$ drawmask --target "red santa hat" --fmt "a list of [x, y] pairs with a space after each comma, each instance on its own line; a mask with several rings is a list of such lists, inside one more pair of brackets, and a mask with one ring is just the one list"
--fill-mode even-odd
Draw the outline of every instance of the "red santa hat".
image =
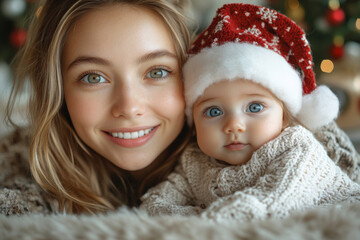
[[225, 5], [217, 10], [217, 13], [209, 27], [202, 32], [197, 38], [189, 51], [189, 58], [183, 69], [186, 105], [186, 112], [189, 124], [192, 125], [192, 110], [194, 102], [203, 94], [204, 90], [212, 84], [224, 80], [231, 81], [240, 78], [252, 81], [260, 84], [268, 89], [282, 101], [293, 116], [310, 129], [315, 129], [332, 121], [337, 117], [339, 109], [339, 100], [327, 86], [316, 86], [312, 61], [311, 50], [304, 33], [291, 19], [269, 8], [247, 4], [235, 3]]

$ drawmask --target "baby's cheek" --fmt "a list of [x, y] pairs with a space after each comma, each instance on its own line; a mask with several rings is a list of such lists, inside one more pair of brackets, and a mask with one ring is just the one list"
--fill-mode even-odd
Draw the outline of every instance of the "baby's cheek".
[[214, 131], [208, 130], [212, 128], [209, 128], [200, 124], [196, 131], [197, 141], [200, 148], [205, 154], [215, 157], [214, 156], [215, 153], [219, 147], [220, 146], [224, 145], [225, 144], [220, 141], [220, 136], [218, 136], [218, 132], [213, 129], [213, 130]]
[[257, 141], [256, 147], [259, 148], [266, 143], [277, 137], [281, 133], [282, 125], [279, 125], [279, 122], [269, 121], [268, 122], [268, 123], [260, 125], [259, 126], [255, 131], [257, 132], [256, 135], [258, 136], [256, 141]]

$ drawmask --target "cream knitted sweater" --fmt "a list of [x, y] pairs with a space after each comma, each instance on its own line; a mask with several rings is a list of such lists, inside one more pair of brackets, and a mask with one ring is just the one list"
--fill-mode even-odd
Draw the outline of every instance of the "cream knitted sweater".
[[189, 215], [199, 214], [203, 217], [220, 221], [224, 219], [237, 219], [247, 221], [257, 219], [264, 219], [272, 216], [280, 218], [288, 216], [291, 212], [300, 211], [317, 206], [322, 206], [339, 203], [343, 201], [360, 199], [360, 185], [352, 181], [328, 156], [324, 148], [315, 138], [312, 133], [300, 126], [286, 128], [280, 136], [266, 144], [256, 151], [248, 163], [238, 166], [225, 165], [203, 154], [195, 143], [189, 146], [183, 154], [179, 164], [166, 181], [152, 188], [143, 196], [141, 208], [147, 210], [150, 215], [172, 214]]

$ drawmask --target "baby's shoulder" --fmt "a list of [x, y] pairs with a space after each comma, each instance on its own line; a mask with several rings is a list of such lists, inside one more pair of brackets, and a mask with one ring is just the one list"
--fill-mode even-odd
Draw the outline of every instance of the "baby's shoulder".
[[317, 145], [320, 144], [317, 140], [312, 132], [304, 127], [300, 125], [295, 125], [297, 126], [293, 126], [285, 128], [281, 134], [275, 139], [280, 142], [286, 143], [290, 146], [301, 145], [306, 145], [313, 144]]
[[277, 159], [286, 155], [301, 153], [318, 148], [322, 148], [321, 144], [317, 140], [314, 136], [312, 132], [300, 125], [296, 125], [284, 129], [279, 136], [265, 144], [254, 153], [254, 156], [262, 159], [262, 162], [265, 158], [267, 163], [273, 162], [270, 159]]
[[193, 140], [188, 143], [183, 152], [181, 155], [181, 161], [190, 161], [194, 159], [197, 160], [205, 158], [207, 158], [207, 155], [204, 153], [202, 151], [195, 140]]
[[179, 164], [181, 165], [184, 170], [191, 168], [191, 169], [198, 168], [202, 169], [206, 168], [210, 168], [214, 167], [214, 160], [203, 152], [201, 150], [196, 142], [197, 141], [191, 141], [186, 147], [183, 152], [180, 158]]

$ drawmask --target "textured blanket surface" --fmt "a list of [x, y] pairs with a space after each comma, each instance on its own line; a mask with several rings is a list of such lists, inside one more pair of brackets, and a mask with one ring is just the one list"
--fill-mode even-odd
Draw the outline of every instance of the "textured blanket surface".
[[[270, 219], [270, 220], [241, 223], [232, 222], [214, 223], [208, 220], [195, 217], [165, 216], [157, 217], [150, 217], [141, 212], [122, 209], [106, 215], [81, 216], [67, 216], [51, 214], [52, 201], [33, 180], [30, 173], [28, 163], [28, 148], [29, 140], [24, 130], [18, 130], [4, 139], [0, 140], [0, 240], [13, 239], [19, 240], [26, 239], [90, 239], [201, 239], [311, 239], [360, 239], [360, 203], [345, 204], [312, 210], [280, 220]], [[360, 182], [360, 158], [347, 137], [336, 125], [332, 124], [325, 127], [315, 134], [318, 140], [322, 143], [331, 159], [356, 182]]]
[[233, 222], [215, 223], [195, 217], [166, 216], [158, 217], [150, 217], [142, 213], [136, 213], [126, 210], [120, 210], [109, 215], [91, 216], [44, 216], [40, 215], [30, 216], [22, 216], [0, 217], [0, 239], [5, 240], [19, 240], [34, 239], [38, 240], [53, 239], [57, 240], [64, 239], [70, 240], [81, 239], [93, 240], [98, 239], [121, 239], [125, 240], [138, 239], [146, 240], [155, 239], [183, 240], [188, 239], [200, 240], [223, 239], [229, 240], [242, 239], [255, 240], [259, 239], [278, 240], [301, 239], [354, 240], [360, 238], [360, 204], [344, 204], [340, 206], [313, 210], [302, 214], [292, 216], [286, 219], [278, 220], [273, 219], [264, 221], [241, 223]]

